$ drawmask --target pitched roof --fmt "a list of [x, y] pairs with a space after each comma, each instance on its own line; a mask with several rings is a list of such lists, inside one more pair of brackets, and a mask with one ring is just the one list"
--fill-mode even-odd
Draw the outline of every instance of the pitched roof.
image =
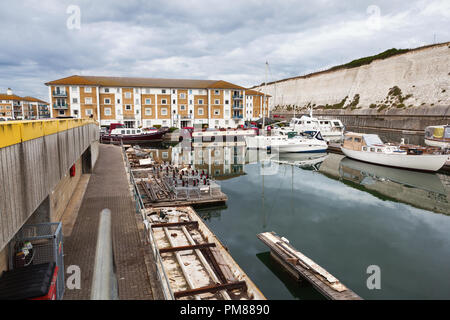
[[268, 97], [271, 97], [271, 95], [265, 94], [261, 92], [249, 89], [246, 89], [245, 94], [247, 95], [254, 96], [252, 95], [264, 96], [264, 95]]
[[39, 102], [43, 103], [48, 104], [48, 103], [42, 100], [32, 97], [26, 96], [28, 97], [21, 97], [13, 94], [11, 95], [0, 93], [0, 100], [9, 100], [20, 101]]
[[203, 89], [207, 88], [228, 89], [244, 89], [243, 87], [221, 80], [207, 80], [185, 79], [173, 79], [151, 78], [121, 77], [89, 76], [84, 76], [75, 75], [45, 83], [47, 85], [85, 85], [109, 87], [140, 87], [163, 88], [194, 88]]

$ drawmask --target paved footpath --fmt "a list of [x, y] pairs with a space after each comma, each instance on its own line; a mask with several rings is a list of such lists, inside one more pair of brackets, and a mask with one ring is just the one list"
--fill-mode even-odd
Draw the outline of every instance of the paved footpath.
[[[90, 293], [94, 264], [99, 218], [99, 214], [103, 208], [109, 208], [112, 213], [112, 230], [115, 271], [118, 281], [118, 289], [119, 299], [160, 299], [159, 287], [152, 269], [153, 261], [147, 245], [145, 243], [142, 227], [139, 222], [139, 217], [135, 210], [135, 205], [129, 190], [129, 186], [120, 147], [100, 144], [99, 157], [90, 179], [74, 226], [71, 235], [64, 239], [65, 268], [71, 265], [78, 265], [81, 270], [81, 290], [70, 290], [66, 289], [64, 299], [90, 299]], [[150, 265], [147, 269], [144, 258], [144, 253]]]

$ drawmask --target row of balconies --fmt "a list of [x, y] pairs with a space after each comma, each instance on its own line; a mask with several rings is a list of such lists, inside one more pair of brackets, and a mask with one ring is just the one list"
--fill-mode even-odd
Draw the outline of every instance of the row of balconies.
[[65, 92], [61, 92], [53, 91], [53, 96], [58, 97], [66, 97], [67, 95], [67, 93]]

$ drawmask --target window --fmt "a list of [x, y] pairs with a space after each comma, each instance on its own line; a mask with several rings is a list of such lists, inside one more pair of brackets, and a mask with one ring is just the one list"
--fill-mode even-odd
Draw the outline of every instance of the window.
[[145, 108], [145, 115], [150, 115], [148, 116], [152, 115], [152, 108]]
[[125, 105], [125, 110], [132, 110], [132, 109], [131, 105]]
[[106, 116], [110, 116], [111, 114], [111, 108], [107, 107], [109, 108], [106, 108], [104, 109], [104, 113]]
[[163, 120], [162, 123], [163, 125], [167, 125], [167, 120]]
[[370, 148], [370, 152], [375, 152], [375, 148]]
[[214, 102], [215, 105], [219, 105], [220, 104], [220, 100], [219, 99], [215, 99]]
[[161, 115], [167, 115], [167, 111], [168, 112], [167, 108], [161, 108]]
[[166, 92], [166, 90], [164, 89], [162, 89], [162, 94], [165, 94]]
[[90, 87], [85, 87], [84, 92], [87, 93], [92, 93], [92, 88]]
[[121, 134], [125, 134], [125, 130], [121, 130]]
[[107, 93], [111, 92], [110, 91], [110, 89], [108, 88], [104, 88], [104, 92]]
[[65, 115], [65, 111], [63, 110], [59, 110], [59, 115]]
[[72, 87], [70, 88], [72, 88], [72, 92], [78, 92], [78, 87], [74, 86]]
[[215, 90], [214, 93], [215, 95], [219, 95], [220, 94], [220, 90]]
[[180, 95], [180, 99], [185, 99], [186, 98], [186, 94], [185, 93], [181, 93]]
[[78, 103], [78, 98], [73, 98], [73, 103]]
[[93, 114], [93, 110], [91, 109], [86, 109], [85, 112], [86, 115], [89, 116]]
[[131, 97], [131, 92], [125, 92], [125, 98], [130, 99]]
[[172, 93], [175, 94], [176, 94], [176, 90], [173, 90]]
[[135, 104], [138, 105], [140, 104], [138, 97], [135, 101]]
[[135, 91], [136, 94], [139, 93], [139, 89], [136, 88]]
[[110, 98], [105, 98], [104, 100], [104, 104], [111, 104], [111, 102]]
[[121, 99], [117, 99], [117, 103], [120, 104], [121, 103]]
[[199, 99], [198, 102], [198, 104], [203, 105], [203, 101], [204, 103], [203, 99]]
[[162, 105], [166, 105], [167, 103], [167, 99], [162, 99], [161, 102]]
[[92, 98], [90, 97], [86, 97], [85, 100], [85, 104], [92, 104]]
[[189, 104], [192, 105], [193, 103], [193, 101], [191, 100], [189, 100]]
[[214, 115], [220, 115], [220, 109], [214, 109]]
[[192, 90], [189, 90], [189, 94], [192, 94]]
[[173, 100], [173, 104], [176, 104], [176, 100], [174, 98]]
[[225, 100], [225, 104], [228, 105], [229, 104], [229, 100]]
[[144, 90], [146, 91], [145, 92], [148, 94], [150, 93], [150, 89], [148, 88]]
[[162, 158], [168, 158], [168, 152], [162, 152]]
[[152, 104], [151, 103], [151, 98], [146, 98], [145, 100], [145, 104], [148, 105]]
[[180, 105], [180, 110], [186, 110], [186, 105]]
[[355, 137], [354, 140], [354, 141], [359, 143], [360, 141], [361, 143], [361, 138], [359, 138]]
[[204, 109], [202, 108], [198, 108], [198, 115], [203, 115], [204, 113]]
[[363, 147], [363, 149], [362, 147], [363, 151], [367, 151], [367, 147]]

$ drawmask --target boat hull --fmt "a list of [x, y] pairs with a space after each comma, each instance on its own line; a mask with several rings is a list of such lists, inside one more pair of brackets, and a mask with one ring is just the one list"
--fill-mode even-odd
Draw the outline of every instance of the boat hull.
[[450, 148], [450, 143], [445, 141], [441, 141], [433, 139], [425, 139], [425, 144], [429, 145], [430, 146], [444, 148], [442, 149]]
[[108, 142], [113, 143], [123, 141], [123, 143], [140, 143], [153, 142], [162, 141], [163, 135], [164, 137], [165, 132], [151, 132], [153, 133], [149, 133], [137, 135], [106, 135], [102, 137], [102, 141], [104, 142]]
[[295, 139], [279, 140], [276, 139], [272, 140], [268, 140], [262, 136], [258, 136], [254, 137], [246, 137], [246, 144], [248, 149], [262, 149], [269, 150], [269, 148], [272, 152], [285, 153], [319, 153], [326, 152], [328, 147], [326, 143], [318, 143], [315, 141], [299, 141]]
[[375, 164], [406, 169], [435, 172], [439, 170], [445, 164], [449, 157], [448, 155], [422, 155], [392, 154], [368, 152], [352, 150], [341, 147], [342, 152], [348, 157], [353, 159]]

